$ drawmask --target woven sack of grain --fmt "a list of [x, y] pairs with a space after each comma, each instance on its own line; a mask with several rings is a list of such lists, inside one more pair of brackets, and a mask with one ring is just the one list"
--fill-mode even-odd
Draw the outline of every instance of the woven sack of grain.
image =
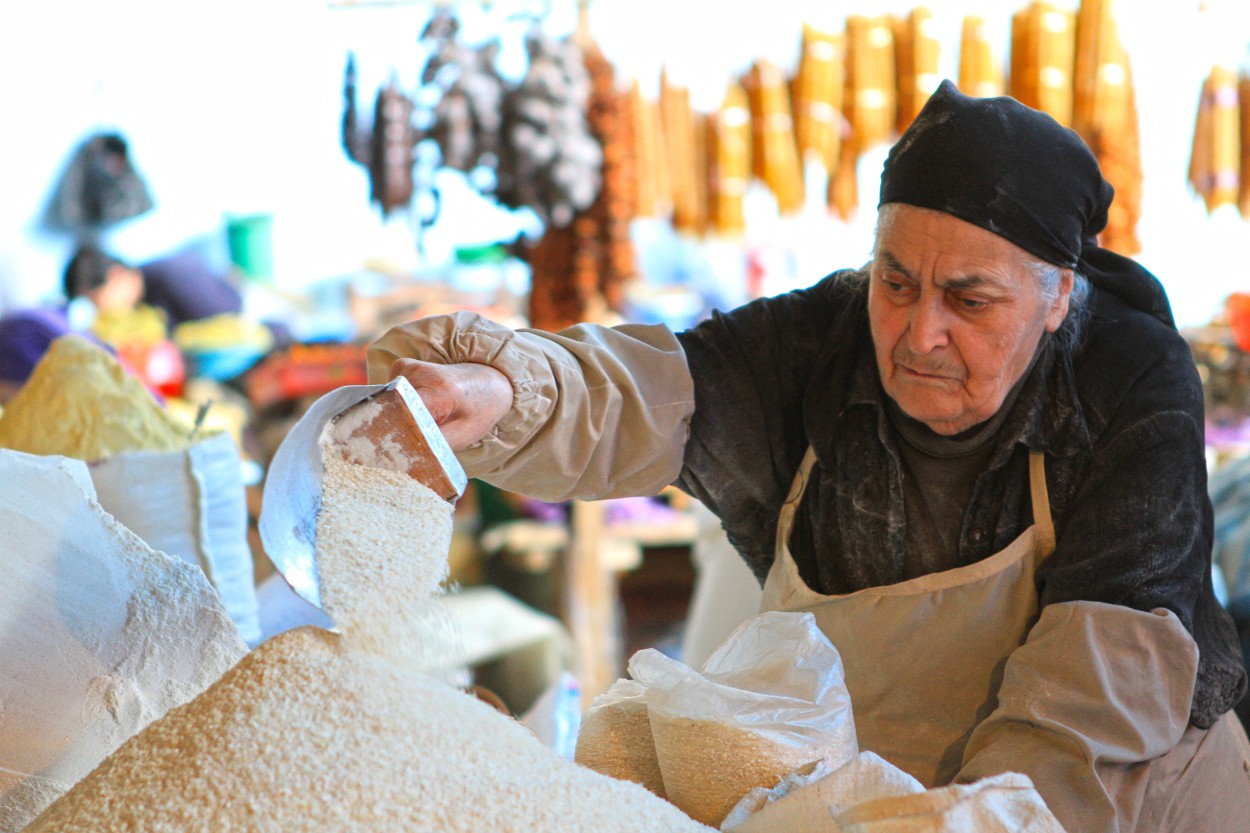
[[863, 751], [852, 761], [836, 767], [824, 761], [814, 763], [788, 776], [773, 788], [754, 788], [736, 805], [723, 822], [722, 829], [728, 833], [772, 833], [779, 830], [788, 833], [824, 833], [835, 830], [832, 817], [862, 802], [924, 792], [924, 787], [918, 780], [871, 752]]
[[1047, 807], [1027, 776], [1017, 773], [1005, 773], [965, 785], [953, 785], [913, 795], [884, 798], [859, 804], [837, 815], [833, 829], [842, 833], [1064, 833], [1063, 828]]
[[575, 759], [577, 763], [608, 776], [641, 784], [659, 797], [665, 797], [664, 785], [655, 750], [644, 687], [634, 680], [620, 679], [594, 701], [582, 717], [577, 740]]
[[653, 737], [667, 797], [690, 816], [709, 825], [719, 826], [733, 807], [753, 787], [773, 787], [785, 776], [819, 759], [839, 766], [859, 753], [850, 700], [839, 653], [818, 628], [811, 613], [773, 612], [763, 613], [740, 625], [698, 671], [650, 649], [636, 653], [629, 663], [630, 676], [645, 686]]

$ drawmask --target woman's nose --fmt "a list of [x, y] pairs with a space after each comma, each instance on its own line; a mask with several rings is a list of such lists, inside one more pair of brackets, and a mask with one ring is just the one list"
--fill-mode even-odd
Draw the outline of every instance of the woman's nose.
[[940, 296], [922, 296], [913, 307], [908, 336], [910, 348], [917, 354], [925, 354], [945, 346], [949, 343], [949, 331], [948, 312], [943, 304]]

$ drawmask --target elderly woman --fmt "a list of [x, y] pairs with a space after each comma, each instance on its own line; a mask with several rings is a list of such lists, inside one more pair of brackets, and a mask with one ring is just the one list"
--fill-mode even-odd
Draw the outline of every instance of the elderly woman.
[[931, 786], [1012, 771], [1026, 772], [1068, 831], [1243, 830], [1250, 816], [1250, 745], [1230, 709], [1246, 686], [1233, 624], [1214, 598], [1210, 579], [1211, 507], [1207, 498], [1201, 384], [1158, 281], [1140, 266], [1096, 246], [1113, 195], [1090, 152], [1070, 130], [1010, 99], [972, 99], [945, 82], [893, 149], [884, 169], [875, 253], [865, 269], [836, 272], [808, 289], [760, 300], [675, 335], [659, 326], [576, 327], [558, 334], [508, 330], [467, 314], [427, 319], [392, 330], [371, 347], [370, 370], [377, 382], [402, 373], [415, 384], [473, 477], [548, 499], [649, 494], [672, 482], [717, 513], [733, 543], [764, 585], [764, 608], [811, 611], [843, 656], [861, 743]]

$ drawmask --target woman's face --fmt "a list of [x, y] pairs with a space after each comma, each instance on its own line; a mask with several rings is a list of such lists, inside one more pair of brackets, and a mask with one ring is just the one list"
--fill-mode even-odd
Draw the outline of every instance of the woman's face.
[[945, 213], [896, 204], [883, 216], [871, 267], [869, 318], [882, 385], [905, 413], [940, 434], [953, 435], [992, 417], [1028, 366], [1044, 331], [1056, 331], [1066, 315], [1072, 277], [1065, 269], [1056, 298], [1047, 298], [1025, 252], [1004, 238]]

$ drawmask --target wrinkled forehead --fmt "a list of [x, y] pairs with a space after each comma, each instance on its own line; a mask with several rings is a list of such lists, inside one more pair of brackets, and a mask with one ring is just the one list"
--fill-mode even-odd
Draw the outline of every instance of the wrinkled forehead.
[[1018, 275], [1031, 280], [1037, 268], [1045, 268], [1045, 263], [1013, 242], [957, 217], [940, 211], [901, 204], [890, 204], [882, 207], [879, 213], [873, 254], [874, 268], [890, 265], [905, 270], [921, 269], [926, 262], [941, 262], [949, 272], [978, 272], [1005, 278]]

